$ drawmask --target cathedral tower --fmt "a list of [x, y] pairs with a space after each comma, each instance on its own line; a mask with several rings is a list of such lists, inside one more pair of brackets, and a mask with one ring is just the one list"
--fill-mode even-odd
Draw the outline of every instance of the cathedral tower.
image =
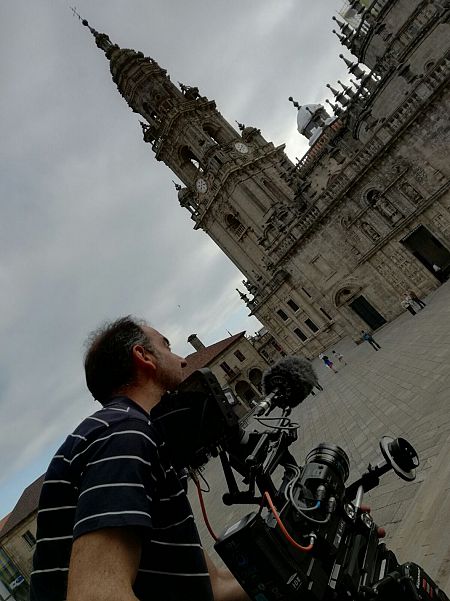
[[[259, 129], [238, 124], [239, 130], [232, 127], [216, 108], [216, 103], [201, 95], [198, 88], [181, 84], [177, 87], [164, 70], [153, 59], [133, 50], [120, 48], [111, 42], [107, 35], [99, 33], [83, 21], [110, 62], [111, 75], [120, 93], [133, 111], [140, 114], [145, 120], [141, 122], [145, 142], [150, 144], [157, 160], [163, 161], [185, 185], [176, 184], [180, 205], [189, 211], [197, 229], [201, 228], [208, 234], [246, 277], [245, 285], [252, 298], [241, 293], [241, 297], [258, 318], [273, 331], [271, 317], [282, 301], [272, 293], [286, 287], [285, 293], [297, 310], [308, 305], [309, 311], [305, 319], [317, 310], [310, 305], [310, 296], [295, 292], [301, 282], [292, 280], [291, 275], [282, 265], [296, 245], [304, 216], [312, 206], [300, 185], [292, 183], [292, 174], [295, 168], [284, 152], [284, 145], [276, 147], [264, 139]], [[307, 338], [300, 329], [300, 323], [296, 323], [298, 334], [288, 345], [281, 335], [278, 339], [290, 353], [298, 350], [297, 346]], [[324, 315], [318, 314], [311, 323], [320, 322]]]

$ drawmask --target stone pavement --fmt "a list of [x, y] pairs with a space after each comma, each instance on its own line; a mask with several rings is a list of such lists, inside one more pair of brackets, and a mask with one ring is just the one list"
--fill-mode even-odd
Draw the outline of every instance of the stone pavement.
[[[446, 283], [426, 299], [427, 307], [415, 316], [405, 313], [394, 322], [383, 327], [375, 336], [382, 348], [376, 353], [367, 342], [357, 346], [349, 340], [342, 341], [333, 348], [340, 351], [348, 362], [348, 366], [337, 366], [339, 373], [335, 375], [318, 360], [314, 362], [324, 391], [308, 397], [293, 413], [294, 420], [300, 423], [299, 439], [290, 449], [301, 465], [308, 451], [322, 441], [332, 442], [342, 446], [349, 456], [351, 464], [350, 482], [366, 469], [369, 462], [376, 462], [381, 456], [377, 442], [384, 435], [405, 437], [415, 446], [421, 462], [415, 481], [410, 483], [401, 480], [391, 472], [383, 477], [379, 486], [365, 496], [377, 523], [386, 527], [388, 534], [386, 542], [402, 562], [410, 560], [420, 564], [434, 577], [448, 594], [450, 589], [450, 283]], [[206, 466], [205, 474], [212, 491], [204, 496], [210, 521], [218, 533], [254, 508], [250, 506], [225, 507], [220, 499], [225, 487], [219, 463], [213, 460]], [[205, 548], [212, 549], [211, 538], [203, 525], [195, 493], [190, 495]]]

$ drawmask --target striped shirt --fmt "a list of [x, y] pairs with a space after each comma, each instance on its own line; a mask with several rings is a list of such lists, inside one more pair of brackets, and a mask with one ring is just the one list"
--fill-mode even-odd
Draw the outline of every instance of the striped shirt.
[[63, 601], [66, 597], [68, 569], [73, 540], [82, 535], [100, 529], [114, 527], [139, 527], [142, 534], [142, 550], [140, 564], [133, 590], [138, 599], [145, 601], [173, 601], [183, 599], [209, 601], [213, 599], [208, 571], [187, 494], [187, 474], [177, 474], [170, 461], [166, 446], [150, 421], [148, 413], [126, 397], [117, 397], [99, 411], [84, 420], [66, 440], [54, 456], [47, 471], [40, 498], [37, 521], [37, 540], [33, 563], [30, 601]]

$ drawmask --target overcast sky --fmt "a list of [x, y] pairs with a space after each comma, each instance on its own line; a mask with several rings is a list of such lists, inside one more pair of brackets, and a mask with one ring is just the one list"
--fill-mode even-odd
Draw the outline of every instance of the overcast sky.
[[[16, 0], [0, 3], [1, 152], [0, 369], [1, 434], [0, 439], [0, 517], [11, 510], [25, 486], [41, 474], [64, 437], [83, 417], [97, 408], [84, 386], [81, 351], [87, 334], [104, 320], [130, 313], [144, 317], [171, 339], [174, 350], [184, 355], [193, 351], [185, 340], [194, 331], [206, 345], [242, 330], [252, 334], [260, 327], [234, 292], [243, 277], [202, 231], [193, 231], [188, 212], [179, 207], [169, 168], [154, 160], [150, 145], [143, 143], [139, 117], [130, 110], [112, 82], [105, 55], [96, 47], [89, 31], [72, 14], [66, 0]], [[260, 127], [264, 136], [276, 144], [285, 143], [292, 160], [306, 152], [307, 143], [296, 131], [296, 110], [286, 99], [291, 95], [301, 103], [322, 102], [328, 91], [324, 86], [346, 76], [345, 64], [337, 57], [342, 49], [333, 33], [332, 15], [344, 5], [344, 0], [78, 0], [75, 7], [98, 30], [109, 34], [113, 43], [143, 51], [169, 71], [172, 80], [198, 86], [202, 94], [215, 101], [226, 119]]]

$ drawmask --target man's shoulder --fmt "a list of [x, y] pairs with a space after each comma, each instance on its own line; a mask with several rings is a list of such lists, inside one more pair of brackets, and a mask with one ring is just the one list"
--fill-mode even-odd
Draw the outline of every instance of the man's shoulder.
[[98, 448], [98, 443], [109, 441], [113, 444], [117, 438], [123, 439], [128, 433], [128, 438], [137, 436], [141, 443], [156, 449], [163, 443], [159, 434], [151, 422], [148, 414], [124, 398], [118, 398], [84, 419], [71, 434], [69, 434], [57, 453], [72, 462], [74, 457], [83, 454], [90, 449]]
[[153, 427], [148, 414], [125, 397], [118, 397], [83, 420], [73, 433], [89, 433], [108, 428], [116, 428], [131, 421], [135, 422], [138, 427], [145, 429], [152, 429]]

